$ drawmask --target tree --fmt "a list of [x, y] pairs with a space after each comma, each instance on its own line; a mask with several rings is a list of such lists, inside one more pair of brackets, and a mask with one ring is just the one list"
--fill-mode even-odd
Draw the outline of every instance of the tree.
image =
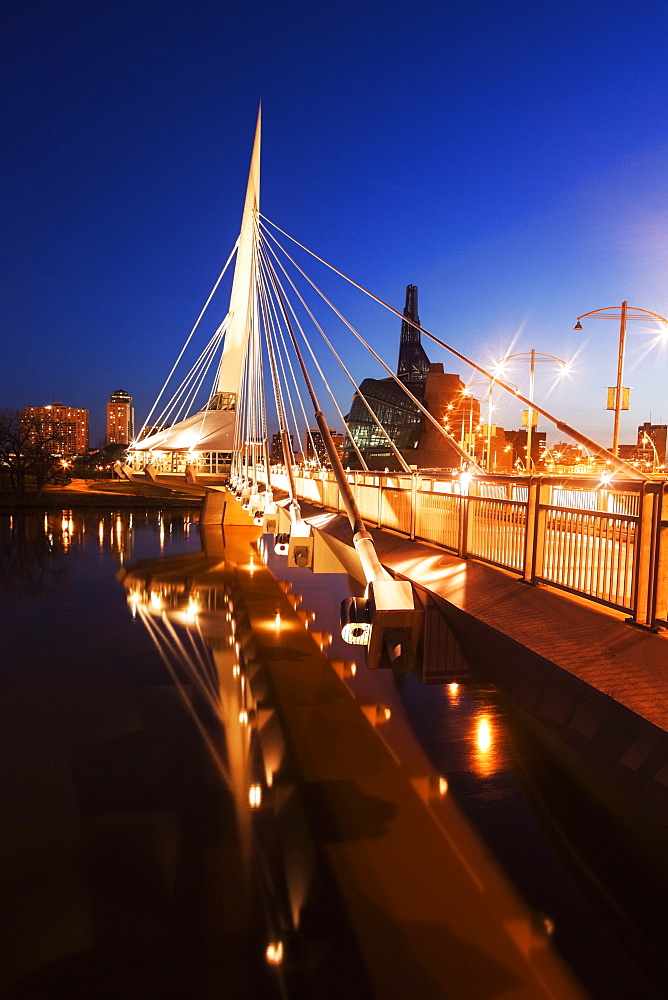
[[22, 418], [19, 411], [8, 409], [0, 409], [0, 485], [18, 496], [23, 496], [28, 492], [40, 493], [48, 482], [54, 477], [59, 465], [58, 457], [53, 453], [58, 451], [60, 443], [58, 435], [46, 429], [40, 421], [34, 418]]

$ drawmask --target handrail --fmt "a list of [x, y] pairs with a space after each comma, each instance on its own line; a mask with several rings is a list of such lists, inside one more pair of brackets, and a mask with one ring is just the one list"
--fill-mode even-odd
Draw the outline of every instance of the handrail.
[[[604, 484], [596, 477], [478, 475], [471, 478], [465, 489], [456, 477], [420, 476], [349, 473], [347, 477], [364, 521], [378, 527], [434, 544], [459, 555], [520, 573], [523, 582], [548, 584], [599, 604], [630, 613], [630, 623], [655, 630], [668, 624], [668, 573], [668, 518], [661, 515], [664, 495], [668, 496], [668, 480], [645, 482], [630, 480]], [[596, 494], [608, 503], [614, 496], [638, 496], [639, 512], [629, 513], [552, 503], [549, 495], [556, 487], [575, 493]], [[340, 511], [343, 505], [330, 474], [322, 472], [312, 476], [296, 475], [297, 491], [303, 499]], [[479, 487], [491, 482], [526, 489], [526, 498], [482, 496]], [[462, 492], [434, 490], [434, 484], [462, 487]], [[425, 478], [430, 479], [430, 489], [415, 488]], [[568, 522], [555, 525], [555, 519], [571, 514]], [[440, 541], [446, 535], [452, 540], [449, 545]], [[336, 506], [331, 492], [336, 490]]]

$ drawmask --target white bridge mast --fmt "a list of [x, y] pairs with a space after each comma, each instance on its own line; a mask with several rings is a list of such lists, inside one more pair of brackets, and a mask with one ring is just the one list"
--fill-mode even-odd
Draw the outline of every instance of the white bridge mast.
[[219, 403], [219, 409], [235, 409], [238, 400], [245, 356], [254, 314], [253, 301], [255, 293], [255, 269], [257, 265], [257, 253], [256, 249], [260, 186], [261, 107], [258, 114], [237, 252], [224, 345], [216, 388], [216, 392], [223, 394]]

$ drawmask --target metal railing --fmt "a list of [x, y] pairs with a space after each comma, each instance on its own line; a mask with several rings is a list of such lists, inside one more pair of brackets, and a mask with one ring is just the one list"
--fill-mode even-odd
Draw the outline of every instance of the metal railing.
[[[632, 623], [653, 628], [668, 626], [668, 507], [664, 498], [668, 481], [603, 483], [595, 478], [484, 476], [473, 477], [371, 474], [359, 472], [348, 476], [362, 515], [369, 524], [432, 543], [465, 558], [473, 558], [517, 573], [526, 583], [545, 583], [629, 614]], [[298, 496], [337, 511], [343, 508], [332, 473], [296, 471]], [[272, 470], [272, 484], [286, 489], [287, 478]]]
[[136, 471], [141, 471], [148, 465], [152, 466], [157, 474], [168, 475], [184, 474], [187, 466], [191, 465], [198, 475], [206, 475], [221, 476], [230, 472], [232, 453], [219, 451], [204, 451], [192, 453], [175, 451], [155, 452], [133, 452], [129, 460], [129, 465]]

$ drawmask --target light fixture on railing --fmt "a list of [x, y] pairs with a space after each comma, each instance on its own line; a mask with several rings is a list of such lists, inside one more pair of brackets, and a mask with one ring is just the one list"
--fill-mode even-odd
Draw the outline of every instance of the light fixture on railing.
[[341, 636], [346, 643], [356, 645], [368, 645], [371, 631], [371, 625], [369, 603], [367, 599], [351, 597], [343, 600], [340, 607]]

